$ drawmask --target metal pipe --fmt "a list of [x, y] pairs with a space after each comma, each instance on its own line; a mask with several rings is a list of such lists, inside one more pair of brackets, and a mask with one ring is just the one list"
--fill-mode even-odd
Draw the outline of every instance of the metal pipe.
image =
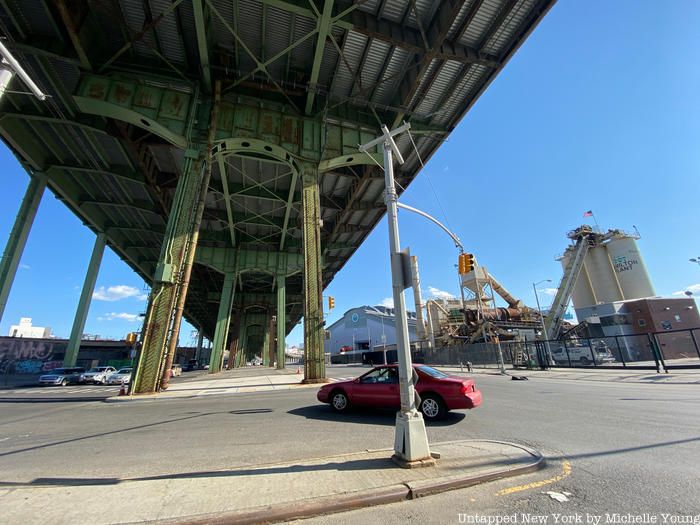
[[523, 302], [510, 294], [489, 272], [488, 276], [493, 290], [508, 303], [509, 307], [514, 308], [520, 308], [523, 306]]
[[0, 55], [2, 55], [2, 62], [7, 65], [8, 65], [11, 70], [20, 77], [20, 78], [36, 97], [43, 101], [47, 98], [47, 97], [29, 76], [24, 69], [0, 40]]
[[464, 248], [459, 238], [449, 230], [449, 229], [436, 219], [428, 214], [420, 210], [399, 202], [397, 200], [396, 205], [397, 207], [411, 211], [428, 219], [437, 225], [447, 233], [452, 239], [457, 247], [463, 252]]

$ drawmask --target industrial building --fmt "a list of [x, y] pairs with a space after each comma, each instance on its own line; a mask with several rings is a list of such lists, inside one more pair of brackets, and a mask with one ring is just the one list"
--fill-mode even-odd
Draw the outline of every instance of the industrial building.
[[[395, 314], [393, 308], [377, 305], [379, 306], [362, 306], [348, 310], [341, 318], [326, 329], [326, 336], [325, 345], [326, 351], [333, 355], [350, 351], [367, 351], [378, 345], [391, 345], [396, 344], [396, 337]], [[408, 311], [409, 340], [413, 341], [417, 340], [416, 329], [416, 314]]]
[[32, 318], [21, 317], [18, 325], [11, 325], [8, 336], [13, 337], [36, 338], [52, 338], [52, 332], [50, 327], [41, 327], [32, 325]]

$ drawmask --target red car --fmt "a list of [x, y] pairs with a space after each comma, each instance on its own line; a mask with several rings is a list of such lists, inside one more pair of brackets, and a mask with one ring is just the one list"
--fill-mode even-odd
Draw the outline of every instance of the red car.
[[[324, 403], [329, 403], [336, 412], [344, 412], [352, 406], [387, 408], [400, 409], [399, 377], [397, 365], [387, 365], [374, 368], [356, 379], [324, 385], [317, 393], [318, 400]], [[417, 364], [412, 366], [419, 377], [415, 387], [422, 400], [419, 409], [427, 420], [436, 420], [444, 417], [449, 410], [475, 408], [481, 404], [482, 396], [472, 379], [451, 376], [428, 366]]]

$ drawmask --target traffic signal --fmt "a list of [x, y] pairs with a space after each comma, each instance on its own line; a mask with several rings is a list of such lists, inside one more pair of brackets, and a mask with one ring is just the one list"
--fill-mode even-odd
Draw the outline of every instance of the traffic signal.
[[335, 304], [335, 300], [334, 297], [330, 296], [328, 296], [328, 306], [329, 310], [331, 310], [333, 309]]
[[125, 340], [127, 344], [132, 345], [137, 342], [138, 334], [134, 332], [131, 332], [126, 335]]
[[465, 266], [466, 273], [473, 271], [476, 265], [475, 256], [472, 254], [463, 254], [465, 255], [466, 263], [466, 268]]
[[474, 254], [463, 253], [459, 255], [458, 264], [458, 270], [460, 275], [466, 274], [470, 272], [475, 268], [476, 264]]

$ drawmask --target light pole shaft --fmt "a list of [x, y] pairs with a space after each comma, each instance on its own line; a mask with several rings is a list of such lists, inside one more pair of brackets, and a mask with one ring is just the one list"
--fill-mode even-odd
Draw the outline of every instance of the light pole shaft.
[[401, 405], [401, 413], [415, 412], [414, 388], [412, 381], [412, 365], [410, 352], [408, 324], [406, 314], [406, 310], [400, 258], [400, 244], [397, 213], [397, 197], [394, 183], [392, 150], [389, 142], [384, 141], [385, 193], [389, 231], [390, 259], [392, 270], [392, 282], [396, 327]]

